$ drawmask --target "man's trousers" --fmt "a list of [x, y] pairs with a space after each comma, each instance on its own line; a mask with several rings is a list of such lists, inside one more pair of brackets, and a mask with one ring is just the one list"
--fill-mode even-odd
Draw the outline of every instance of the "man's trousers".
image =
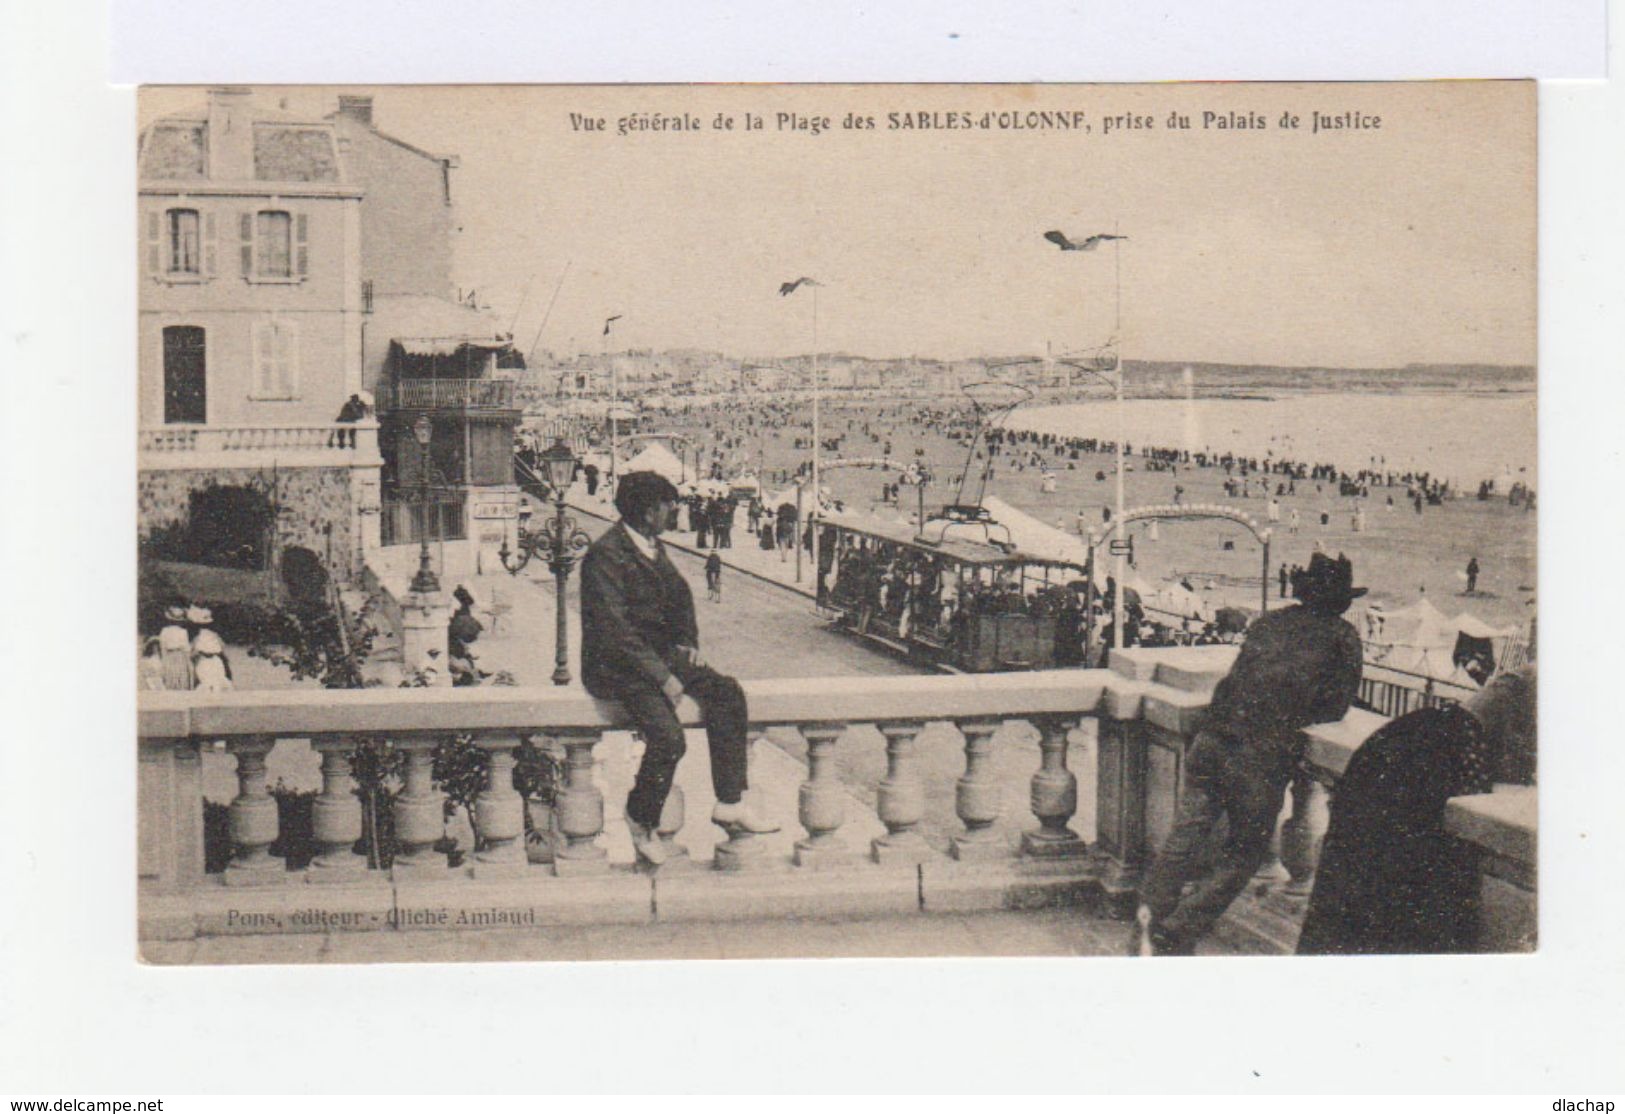
[[[646, 748], [625, 810], [629, 819], [645, 827], [656, 828], [677, 768], [686, 750], [684, 730], [662, 690], [648, 683], [636, 681], [618, 686], [612, 697], [622, 705], [631, 727], [641, 734]], [[745, 694], [736, 680], [709, 668], [680, 665], [675, 671], [685, 690], [700, 706], [709, 746], [713, 788], [719, 803], [738, 803], [747, 785], [748, 717]]]
[[[1296, 750], [1286, 742], [1242, 740], [1200, 730], [1186, 755], [1184, 784], [1174, 825], [1140, 889], [1141, 900], [1151, 911], [1154, 934], [1168, 947], [1183, 950], [1208, 933], [1268, 857], [1272, 836], [1297, 760]], [[1189, 894], [1182, 892], [1187, 882], [1195, 883]]]

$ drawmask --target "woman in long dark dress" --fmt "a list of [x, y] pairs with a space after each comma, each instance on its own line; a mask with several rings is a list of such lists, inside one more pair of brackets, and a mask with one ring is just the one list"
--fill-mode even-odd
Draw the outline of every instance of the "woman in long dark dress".
[[1474, 951], [1478, 936], [1478, 853], [1444, 831], [1444, 809], [1450, 797], [1489, 792], [1495, 780], [1532, 784], [1534, 769], [1535, 677], [1533, 667], [1499, 676], [1464, 705], [1419, 710], [1395, 719], [1371, 736], [1353, 755], [1334, 792], [1329, 825], [1308, 910], [1297, 947], [1298, 954], [1424, 954]]

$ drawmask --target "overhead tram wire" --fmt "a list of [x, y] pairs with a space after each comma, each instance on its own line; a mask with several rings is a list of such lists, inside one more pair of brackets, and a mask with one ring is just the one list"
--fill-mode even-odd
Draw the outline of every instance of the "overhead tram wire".
[[526, 354], [525, 361], [528, 367], [547, 325], [564, 281], [568, 274], [573, 261], [567, 261], [544, 313], [544, 317]]

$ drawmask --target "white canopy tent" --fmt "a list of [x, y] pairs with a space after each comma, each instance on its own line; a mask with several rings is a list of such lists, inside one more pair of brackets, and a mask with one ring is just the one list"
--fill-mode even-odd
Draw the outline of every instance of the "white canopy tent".
[[1378, 605], [1368, 606], [1358, 624], [1366, 643], [1368, 660], [1383, 667], [1420, 674], [1452, 683], [1472, 682], [1465, 672], [1454, 660], [1459, 638], [1463, 636], [1490, 642], [1496, 662], [1503, 662], [1509, 643], [1520, 633], [1515, 626], [1496, 628], [1465, 611], [1451, 618], [1424, 597], [1412, 606], [1395, 611], [1387, 611]]
[[685, 467], [677, 457], [662, 445], [657, 442], [649, 444], [618, 469], [623, 474], [640, 471], [651, 471], [663, 476], [675, 484], [681, 482], [685, 475]]
[[1088, 562], [1088, 546], [1082, 539], [1041, 521], [996, 497], [990, 495], [983, 498], [983, 505], [995, 521], [1009, 530], [1012, 543], [1024, 552], [1054, 560], [1074, 562], [1081, 567]]

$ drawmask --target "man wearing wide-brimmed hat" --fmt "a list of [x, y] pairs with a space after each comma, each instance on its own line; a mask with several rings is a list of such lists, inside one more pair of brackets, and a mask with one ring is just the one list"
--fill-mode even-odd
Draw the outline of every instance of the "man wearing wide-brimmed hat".
[[645, 743], [645, 751], [625, 811], [635, 851], [642, 862], [658, 867], [665, 859], [665, 848], [655, 833], [685, 747], [684, 729], [676, 710], [686, 695], [699, 705], [707, 735], [716, 803], [711, 819], [726, 830], [768, 833], [779, 829], [742, 800], [747, 787], [748, 717], [745, 694], [737, 681], [709, 667], [701, 657], [693, 597], [686, 580], [670, 560], [658, 535], [674, 526], [679, 496], [674, 484], [655, 472], [639, 471], [623, 475], [613, 498], [622, 519], [591, 546], [581, 566], [582, 682], [594, 697], [617, 701]]
[[1267, 857], [1276, 819], [1302, 753], [1304, 726], [1341, 720], [1359, 691], [1363, 649], [1356, 629], [1340, 616], [1367, 589], [1354, 586], [1350, 559], [1315, 553], [1308, 567], [1291, 577], [1297, 605], [1263, 615], [1250, 626], [1232, 669], [1216, 688], [1205, 720], [1185, 756], [1185, 778], [1177, 819], [1142, 886], [1131, 951], [1137, 954], [1192, 954], [1196, 941], [1209, 932]]

